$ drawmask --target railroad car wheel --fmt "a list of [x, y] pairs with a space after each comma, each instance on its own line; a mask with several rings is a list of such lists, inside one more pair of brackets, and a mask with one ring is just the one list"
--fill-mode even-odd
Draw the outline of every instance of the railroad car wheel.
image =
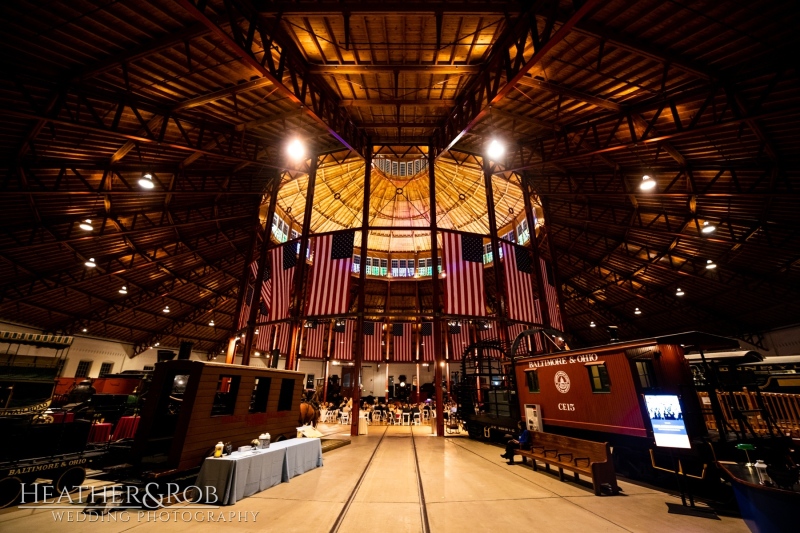
[[483, 431], [481, 425], [471, 423], [467, 422], [467, 428], [468, 434], [470, 438], [476, 440], [480, 440], [483, 436]]
[[6, 477], [0, 481], [0, 508], [5, 508], [13, 504], [19, 500], [22, 492], [22, 480], [16, 477]]
[[66, 489], [66, 492], [70, 493], [78, 489], [86, 478], [86, 473], [85, 468], [76, 466], [68, 469], [62, 472], [55, 481], [54, 485], [58, 493], [63, 493]]

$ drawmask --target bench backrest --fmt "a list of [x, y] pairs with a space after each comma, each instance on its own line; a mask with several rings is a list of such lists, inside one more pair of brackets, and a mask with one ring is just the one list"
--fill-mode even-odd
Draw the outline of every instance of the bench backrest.
[[605, 461], [610, 458], [610, 449], [608, 443], [604, 443], [574, 438], [561, 435], [533, 431], [531, 432], [532, 440], [534, 446], [543, 446], [549, 449], [556, 449], [563, 453], [569, 451], [585, 457], [589, 457], [592, 462], [598, 462]]

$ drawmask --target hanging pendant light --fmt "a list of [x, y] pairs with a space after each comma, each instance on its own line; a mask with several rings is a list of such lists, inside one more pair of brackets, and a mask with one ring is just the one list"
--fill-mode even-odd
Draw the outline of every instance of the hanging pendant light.
[[118, 292], [124, 295], [128, 293], [127, 288], [124, 284]]
[[597, 326], [596, 325], [594, 321], [591, 321], [589, 326], [593, 328]]
[[685, 293], [684, 292], [681, 288], [677, 288], [676, 295], [677, 296], [679, 297], [684, 296]]
[[170, 311], [169, 307], [170, 306], [166, 305], [163, 310], [163, 313], [169, 313]]
[[647, 191], [651, 190], [656, 187], [656, 182], [649, 175], [645, 174], [642, 178], [642, 182], [640, 185], [640, 190]]
[[84, 230], [85, 231], [93, 231], [93, 228], [91, 219], [85, 219], [84, 221], [79, 224], [80, 229]]
[[640, 309], [638, 307], [636, 308], [635, 309], [634, 314], [636, 315], [640, 315], [642, 313]]
[[152, 189], [156, 186], [153, 181], [153, 175], [149, 172], [145, 172], [139, 180], [138, 182], [139, 186], [145, 189]]
[[212, 318], [208, 325], [211, 327], [215, 327], [215, 323], [213, 319], [214, 318]]
[[95, 260], [94, 258], [90, 258], [89, 260], [84, 263], [86, 267], [91, 268], [97, 267], [96, 266]]
[[716, 230], [716, 226], [712, 224], [708, 221], [704, 221], [701, 228], [701, 232], [705, 234], [709, 234], [715, 231]]

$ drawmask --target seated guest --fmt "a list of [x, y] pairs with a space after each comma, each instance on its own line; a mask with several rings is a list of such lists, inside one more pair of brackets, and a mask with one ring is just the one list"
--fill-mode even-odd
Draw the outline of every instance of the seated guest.
[[522, 421], [518, 421], [517, 426], [520, 433], [518, 439], [512, 439], [507, 442], [505, 454], [501, 454], [501, 457], [507, 459], [509, 465], [514, 465], [514, 450], [530, 450], [532, 442], [530, 433], [527, 429]]

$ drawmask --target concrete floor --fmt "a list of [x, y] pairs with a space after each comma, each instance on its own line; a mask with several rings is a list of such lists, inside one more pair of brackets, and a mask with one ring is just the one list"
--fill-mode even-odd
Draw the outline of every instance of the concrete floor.
[[[203, 505], [203, 516], [209, 509], [216, 513], [248, 513], [248, 522], [237, 517], [225, 523], [188, 521], [164, 515], [150, 520], [130, 510], [127, 522], [66, 522], [66, 515], [57, 526], [59, 533], [90, 530], [104, 533], [157, 531], [161, 533], [238, 531], [327, 532], [338, 526], [339, 533], [378, 531], [388, 533], [422, 531], [426, 513], [431, 532], [489, 531], [494, 532], [542, 531], [575, 532], [709, 532], [732, 533], [749, 531], [742, 520], [726, 517], [715, 520], [668, 513], [666, 502], [680, 503], [680, 499], [663, 492], [620, 481], [625, 495], [597, 498], [589, 488], [559, 481], [555, 476], [535, 472], [527, 465], [508, 466], [499, 456], [501, 449], [462, 437], [431, 438], [429, 426], [415, 427], [371, 426], [370, 435], [353, 438], [351, 444], [324, 454], [324, 466], [220, 510]], [[48, 531], [56, 525], [52, 511], [13, 508], [0, 511], [0, 532]], [[323, 433], [334, 433], [343, 427], [322, 426]], [[168, 511], [179, 511], [183, 506], [175, 505]], [[82, 510], [82, 505], [74, 505], [75, 512]]]

